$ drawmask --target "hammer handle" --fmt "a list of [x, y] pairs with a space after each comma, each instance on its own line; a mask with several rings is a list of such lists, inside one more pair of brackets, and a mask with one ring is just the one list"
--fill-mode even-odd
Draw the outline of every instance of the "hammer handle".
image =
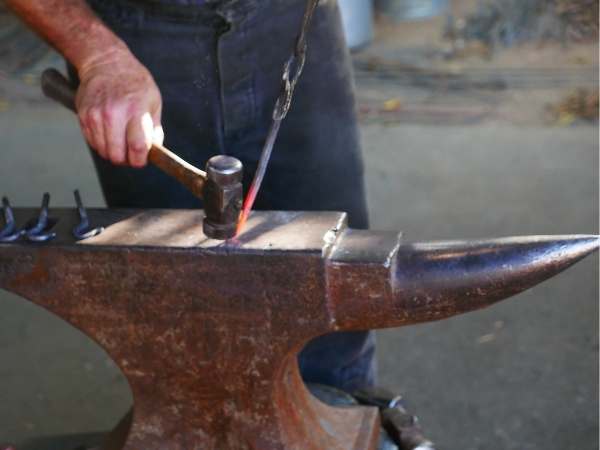
[[[188, 189], [197, 197], [201, 198], [206, 178], [206, 173], [187, 162], [163, 146], [155, 144], [153, 144], [148, 155], [148, 159], [152, 164], [177, 180]], [[62, 74], [55, 69], [50, 68], [45, 70], [42, 74], [41, 79], [42, 90], [47, 97], [56, 101], [72, 111], [76, 113], [75, 98], [76, 89]]]
[[41, 85], [43, 93], [49, 98], [56, 101], [76, 114], [75, 97], [76, 89], [60, 72], [52, 68], [50, 68], [43, 71], [41, 78]]

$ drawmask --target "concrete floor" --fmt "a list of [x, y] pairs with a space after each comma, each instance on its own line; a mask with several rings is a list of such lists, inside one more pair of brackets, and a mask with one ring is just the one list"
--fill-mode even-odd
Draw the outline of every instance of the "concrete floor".
[[[590, 450], [598, 448], [598, 259], [595, 255], [548, 282], [490, 309], [436, 323], [380, 332], [379, 337], [379, 360], [381, 384], [402, 392], [430, 435], [443, 449], [482, 450], [498, 449], [517, 450]], [[406, 240], [486, 237], [529, 234], [598, 233], [598, 127], [590, 125], [565, 128], [519, 127], [500, 122], [489, 122], [475, 126], [369, 125], [362, 127], [372, 228], [404, 230]], [[23, 445], [30, 438], [109, 429], [127, 408], [131, 400], [125, 381], [113, 364], [97, 346], [58, 319], [10, 294], [0, 294], [0, 440]], [[0, 191], [19, 206], [37, 206], [45, 189], [53, 193], [52, 205], [72, 206], [72, 188], [80, 188], [88, 205], [103, 204], [92, 166], [71, 114], [44, 103], [27, 105], [14, 105], [0, 114], [0, 133], [3, 143], [0, 153]], [[39, 442], [35, 450], [50, 449]]]

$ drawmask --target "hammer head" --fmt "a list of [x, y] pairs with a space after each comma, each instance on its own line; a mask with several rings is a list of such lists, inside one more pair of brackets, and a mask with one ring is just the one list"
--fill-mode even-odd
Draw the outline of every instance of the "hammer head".
[[241, 162], [236, 158], [224, 155], [218, 155], [208, 159], [206, 167], [206, 183], [203, 194], [205, 214], [203, 225], [203, 231], [207, 237], [220, 240], [229, 239], [235, 236], [237, 224], [242, 204], [243, 190], [242, 183], [243, 167]]

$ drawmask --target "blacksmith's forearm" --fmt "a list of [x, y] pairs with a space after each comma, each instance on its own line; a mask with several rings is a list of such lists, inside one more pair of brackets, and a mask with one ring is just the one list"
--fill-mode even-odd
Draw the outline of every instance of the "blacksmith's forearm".
[[32, 28], [62, 54], [80, 71], [90, 64], [94, 64], [114, 53], [123, 52], [129, 52], [126, 45], [97, 17], [84, 0], [5, 0], [8, 6]]

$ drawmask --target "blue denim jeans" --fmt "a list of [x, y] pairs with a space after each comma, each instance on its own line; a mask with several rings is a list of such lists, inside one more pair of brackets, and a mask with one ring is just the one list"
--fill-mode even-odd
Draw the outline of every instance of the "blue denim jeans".
[[[305, 0], [89, 0], [90, 5], [112, 30], [125, 41], [133, 53], [152, 73], [163, 96], [162, 124], [165, 131], [165, 145], [196, 166], [203, 167], [209, 157], [220, 153], [238, 157], [244, 165], [244, 185], [248, 186], [254, 173], [280, 87], [282, 67], [293, 47], [305, 7]], [[350, 225], [355, 228], [368, 227], [361, 156], [349, 55], [344, 40], [337, 3], [333, 0], [322, 0], [308, 33], [308, 58], [289, 113], [282, 126], [264, 182], [256, 202], [256, 209], [279, 210], [335, 210], [348, 212]], [[367, 332], [334, 333], [314, 339], [302, 352], [298, 361], [305, 381], [328, 384], [347, 390], [374, 383], [374, 334]], [[177, 183], [152, 166], [139, 170], [113, 166], [93, 154], [94, 161], [108, 207], [171, 208], [199, 208], [198, 200]]]

